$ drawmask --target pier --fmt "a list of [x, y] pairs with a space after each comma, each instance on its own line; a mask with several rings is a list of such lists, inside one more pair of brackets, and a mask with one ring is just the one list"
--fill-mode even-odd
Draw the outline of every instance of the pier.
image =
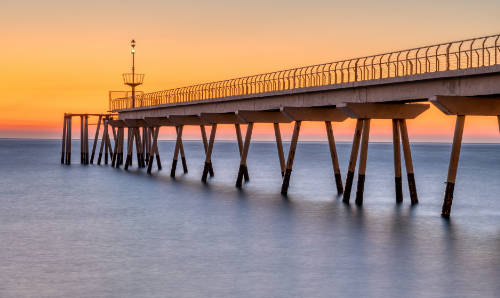
[[[500, 38], [499, 34], [357, 58], [178, 88], [146, 93], [134, 90], [143, 82], [144, 74], [135, 74], [135, 40], [132, 45], [132, 73], [123, 75], [124, 83], [132, 87], [132, 93], [111, 91], [109, 95], [109, 114], [65, 114], [62, 142], [61, 164], [71, 164], [71, 125], [73, 117], [81, 117], [81, 164], [93, 164], [101, 124], [104, 126], [97, 164], [101, 164], [102, 154], [106, 165], [110, 156], [112, 167], [123, 166], [126, 171], [136, 159], [138, 167], [152, 173], [153, 169], [162, 170], [158, 141], [160, 129], [166, 126], [175, 127], [175, 145], [170, 176], [175, 177], [180, 154], [183, 173], [189, 172], [184, 152], [182, 133], [185, 126], [199, 126], [206, 158], [203, 165], [192, 165], [203, 167], [202, 182], [207, 183], [217, 173], [212, 164], [212, 154], [218, 125], [234, 125], [240, 160], [235, 186], [241, 189], [251, 176], [247, 164], [254, 125], [272, 122], [275, 134], [277, 153], [283, 179], [281, 193], [286, 196], [291, 181], [294, 159], [302, 122], [313, 121], [324, 123], [330, 151], [335, 184], [345, 203], [349, 203], [357, 165], [356, 205], [363, 205], [366, 169], [371, 119], [384, 119], [393, 123], [395, 203], [403, 202], [402, 179], [402, 156], [406, 168], [411, 204], [418, 204], [418, 194], [406, 121], [420, 116], [432, 103], [447, 115], [457, 118], [441, 215], [447, 219], [450, 215], [466, 116], [497, 116], [500, 130]], [[335, 123], [344, 121], [349, 118], [357, 119], [349, 164], [343, 181], [336, 150], [334, 133]], [[283, 151], [280, 123], [293, 123], [294, 127], [288, 154]], [[88, 117], [98, 117], [98, 123], [90, 158], [89, 159]], [[127, 130], [127, 146], [125, 151], [125, 130]], [[247, 126], [243, 136], [241, 126]], [[207, 136], [207, 126], [211, 130]]]

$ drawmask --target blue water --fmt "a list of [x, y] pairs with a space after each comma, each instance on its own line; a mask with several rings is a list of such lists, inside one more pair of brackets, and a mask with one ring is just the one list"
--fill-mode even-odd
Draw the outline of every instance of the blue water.
[[[216, 142], [213, 157], [215, 176], [205, 185], [200, 182], [203, 165], [203, 148], [199, 142], [185, 142], [189, 173], [183, 176], [180, 164], [175, 180], [169, 177], [173, 142], [161, 142], [160, 149], [164, 170], [151, 176], [134, 167], [128, 172], [106, 166], [80, 166], [78, 150], [73, 152], [73, 166], [60, 165], [60, 142], [47, 140], [0, 140], [0, 297], [475, 297], [500, 297], [500, 145], [463, 145], [451, 221], [442, 220], [440, 213], [451, 144], [412, 144], [416, 180], [420, 204], [411, 208], [405, 181], [405, 202], [401, 205], [395, 205], [391, 144], [376, 143], [369, 146], [364, 206], [344, 205], [336, 195], [328, 148], [325, 143], [299, 143], [287, 199], [280, 195], [281, 177], [275, 143], [253, 143], [247, 160], [251, 181], [240, 191], [234, 187], [239, 161], [236, 143]], [[350, 144], [341, 142], [338, 147], [343, 180], [349, 157]]]

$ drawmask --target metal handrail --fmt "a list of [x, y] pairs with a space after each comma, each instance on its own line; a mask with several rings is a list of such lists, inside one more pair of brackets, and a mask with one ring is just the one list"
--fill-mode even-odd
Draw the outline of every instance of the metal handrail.
[[[271, 72], [255, 75], [171, 89], [136, 95], [135, 107], [144, 107], [194, 101], [212, 100], [220, 98], [264, 93], [320, 86], [332, 86], [347, 83], [416, 75], [426, 73], [482, 67], [500, 64], [500, 34], [487, 36], [426, 46], [362, 57]], [[110, 97], [110, 110], [114, 111], [131, 108], [131, 96], [125, 97]]]

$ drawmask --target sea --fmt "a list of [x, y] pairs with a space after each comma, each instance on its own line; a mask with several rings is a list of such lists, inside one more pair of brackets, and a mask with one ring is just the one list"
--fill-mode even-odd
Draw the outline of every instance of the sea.
[[[447, 143], [415, 143], [411, 144], [419, 202], [415, 207], [410, 204], [407, 183], [403, 178], [404, 200], [402, 204], [395, 203], [392, 143], [369, 143], [363, 207], [354, 205], [355, 183], [350, 204], [345, 204], [337, 194], [328, 145], [322, 142], [302, 142], [298, 145], [287, 197], [280, 195], [281, 176], [276, 144], [271, 142], [253, 142], [248, 157], [249, 182], [240, 190], [234, 187], [240, 159], [236, 143], [216, 140], [212, 158], [215, 175], [204, 184], [200, 180], [204, 163], [204, 152], [201, 142], [187, 140], [184, 144], [189, 172], [185, 175], [179, 162], [175, 179], [170, 177], [174, 143], [162, 140], [159, 144], [163, 170], [154, 167], [151, 175], [133, 165], [128, 171], [104, 165], [80, 165], [78, 141], [73, 142], [73, 163], [69, 166], [60, 164], [60, 140], [2, 139], [0, 143], [0, 297], [356, 297], [500, 297], [500, 144], [463, 144], [451, 217], [448, 221], [440, 216], [451, 146]], [[338, 143], [337, 148], [344, 182], [351, 147], [351, 143]]]

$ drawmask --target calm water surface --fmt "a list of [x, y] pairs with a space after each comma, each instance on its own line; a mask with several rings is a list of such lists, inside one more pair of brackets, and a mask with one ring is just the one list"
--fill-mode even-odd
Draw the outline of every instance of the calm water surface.
[[[254, 143], [250, 150], [248, 164], [251, 181], [240, 192], [234, 187], [239, 161], [236, 143], [216, 142], [213, 159], [215, 175], [205, 186], [200, 181], [203, 164], [203, 149], [199, 142], [185, 142], [189, 173], [173, 179], [169, 177], [173, 142], [162, 142], [160, 146], [164, 170], [151, 176], [135, 168], [127, 172], [104, 166], [82, 166], [78, 164], [79, 152], [73, 152], [73, 166], [59, 165], [60, 142], [39, 140], [0, 140], [0, 297], [346, 297], [500, 297], [500, 145], [464, 145], [451, 220], [441, 220], [440, 211], [451, 144], [412, 144], [420, 204], [411, 209], [406, 188], [404, 204], [397, 206], [394, 202], [392, 144], [370, 144], [367, 171], [364, 207], [346, 206], [336, 195], [328, 149], [326, 143], [299, 143], [288, 198], [280, 196], [281, 178], [275, 143]], [[339, 143], [338, 149], [344, 180], [351, 144]]]

